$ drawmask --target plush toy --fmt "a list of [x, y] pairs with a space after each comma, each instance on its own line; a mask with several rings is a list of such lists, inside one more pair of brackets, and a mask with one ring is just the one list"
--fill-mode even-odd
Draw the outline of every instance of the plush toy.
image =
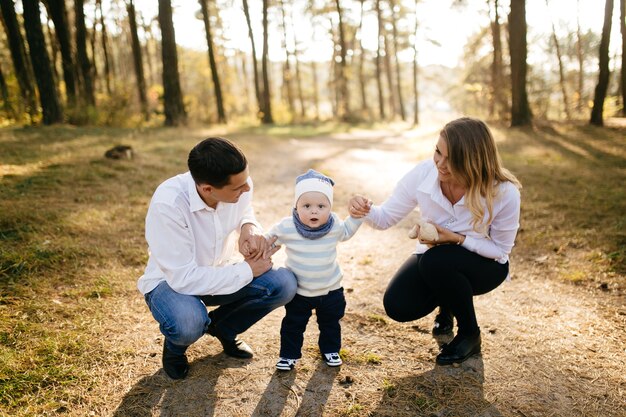
[[[416, 224], [410, 231], [408, 235], [409, 238], [414, 239], [419, 237], [420, 239], [428, 241], [437, 241], [439, 237], [437, 230], [433, 224], [429, 223], [422, 219], [418, 219]], [[419, 228], [419, 234], [417, 233]]]

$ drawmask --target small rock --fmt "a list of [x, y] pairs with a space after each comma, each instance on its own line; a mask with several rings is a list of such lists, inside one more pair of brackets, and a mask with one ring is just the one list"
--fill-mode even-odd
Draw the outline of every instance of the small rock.
[[600, 289], [606, 291], [610, 290], [609, 289], [608, 283], [601, 283], [600, 285]]
[[129, 160], [133, 158], [133, 150], [131, 146], [125, 145], [118, 145], [110, 149], [105, 152], [105, 157], [111, 159], [119, 160], [120, 159], [127, 159]]
[[352, 376], [348, 375], [346, 375], [343, 379], [339, 381], [339, 384], [344, 385], [350, 384], [354, 383], [354, 380]]

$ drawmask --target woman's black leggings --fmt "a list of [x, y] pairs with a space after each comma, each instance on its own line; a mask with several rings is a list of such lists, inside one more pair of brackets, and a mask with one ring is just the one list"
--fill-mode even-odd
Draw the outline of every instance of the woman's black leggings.
[[439, 245], [429, 249], [425, 253], [411, 256], [396, 273], [390, 282], [384, 296], [383, 302], [387, 315], [394, 320], [401, 322], [411, 321], [426, 316], [439, 306], [449, 309], [457, 319], [459, 334], [473, 334], [479, 329], [473, 303], [473, 296], [487, 293], [499, 286], [508, 275], [509, 263], [501, 264], [492, 259], [488, 259], [457, 245]]

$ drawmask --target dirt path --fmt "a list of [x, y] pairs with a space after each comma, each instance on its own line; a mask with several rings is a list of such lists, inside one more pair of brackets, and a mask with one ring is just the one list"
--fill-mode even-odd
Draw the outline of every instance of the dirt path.
[[[626, 378], [624, 374], [626, 331], [626, 311], [622, 299], [545, 279], [546, 266], [513, 252], [512, 279], [490, 294], [476, 298], [476, 307], [483, 334], [483, 353], [456, 367], [436, 367], [433, 361], [439, 346], [430, 334], [433, 315], [409, 324], [392, 323], [384, 314], [381, 298], [390, 276], [410, 253], [414, 244], [405, 236], [411, 224], [409, 219], [383, 233], [364, 226], [353, 239], [340, 246], [340, 262], [344, 271], [348, 308], [343, 324], [343, 344], [348, 358], [340, 370], [327, 368], [317, 356], [317, 329], [312, 319], [305, 337], [304, 357], [294, 373], [274, 372], [279, 343], [278, 331], [283, 309], [272, 313], [243, 336], [254, 348], [257, 356], [251, 361], [234, 360], [223, 355], [218, 342], [207, 336], [190, 349], [191, 370], [187, 380], [172, 382], [160, 370], [162, 337], [137, 293], [130, 293], [119, 318], [130, 326], [111, 335], [110, 344], [126, 346], [118, 368], [102, 370], [102, 405], [93, 415], [140, 416], [473, 416], [626, 416]], [[436, 133], [424, 129], [409, 138], [400, 134], [353, 134], [349, 137], [317, 138], [286, 141], [270, 140], [261, 144], [242, 137], [237, 139], [248, 155], [256, 185], [255, 198], [257, 215], [266, 228], [289, 213], [295, 176], [310, 167], [322, 170], [336, 179], [335, 211], [345, 217], [347, 199], [354, 193], [367, 193], [375, 202], [381, 202], [404, 172], [417, 160], [429, 156]]]

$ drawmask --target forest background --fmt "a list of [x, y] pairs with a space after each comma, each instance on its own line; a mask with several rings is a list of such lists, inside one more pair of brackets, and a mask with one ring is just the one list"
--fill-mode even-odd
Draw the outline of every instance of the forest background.
[[[540, 120], [589, 120], [600, 126], [604, 118], [624, 113], [624, 1], [558, 0], [530, 0], [528, 8], [532, 13], [527, 20], [526, 1], [456, 0], [447, 2], [384, 0], [304, 0], [292, 1], [204, 0], [197, 2], [154, 2], [65, 0], [1, 2], [3, 30], [0, 34], [0, 61], [1, 125], [62, 123], [118, 126], [177, 125], [192, 123], [297, 123], [337, 119], [350, 122], [400, 120], [418, 124], [421, 116], [454, 111], [517, 125], [529, 124], [533, 116]], [[188, 47], [176, 45], [180, 37]]]
[[[202, 0], [196, 1], [0, 0], [0, 412], [0, 416], [65, 415], [387, 416], [524, 415], [622, 416], [625, 402], [626, 284], [626, 131], [624, 114], [625, 0], [333, 0]], [[476, 302], [484, 336], [484, 353], [455, 369], [432, 365], [437, 348], [429, 333], [432, 318], [405, 325], [387, 320], [380, 302], [387, 280], [411, 249], [406, 236], [411, 219], [382, 235], [366, 228], [340, 252], [350, 306], [344, 324], [345, 364], [338, 373], [319, 366], [314, 344], [307, 344], [300, 370], [288, 376], [273, 373], [280, 311], [270, 316], [245, 335], [255, 348], [256, 360], [243, 364], [224, 358], [214, 340], [205, 337], [191, 352], [192, 372], [183, 383], [172, 382], [159, 371], [162, 338], [134, 285], [147, 260], [142, 221], [152, 192], [162, 180], [185, 170], [186, 152], [207, 135], [224, 135], [236, 141], [248, 155], [256, 185], [255, 204], [259, 219], [268, 226], [285, 215], [294, 176], [312, 166], [338, 179], [337, 211], [352, 192], [372, 193], [376, 201], [384, 199], [392, 184], [418, 159], [429, 157], [441, 124], [461, 114], [486, 119], [494, 131], [505, 163], [523, 182], [522, 224], [514, 252], [513, 281]], [[130, 147], [111, 153], [104, 153], [116, 144]]]

